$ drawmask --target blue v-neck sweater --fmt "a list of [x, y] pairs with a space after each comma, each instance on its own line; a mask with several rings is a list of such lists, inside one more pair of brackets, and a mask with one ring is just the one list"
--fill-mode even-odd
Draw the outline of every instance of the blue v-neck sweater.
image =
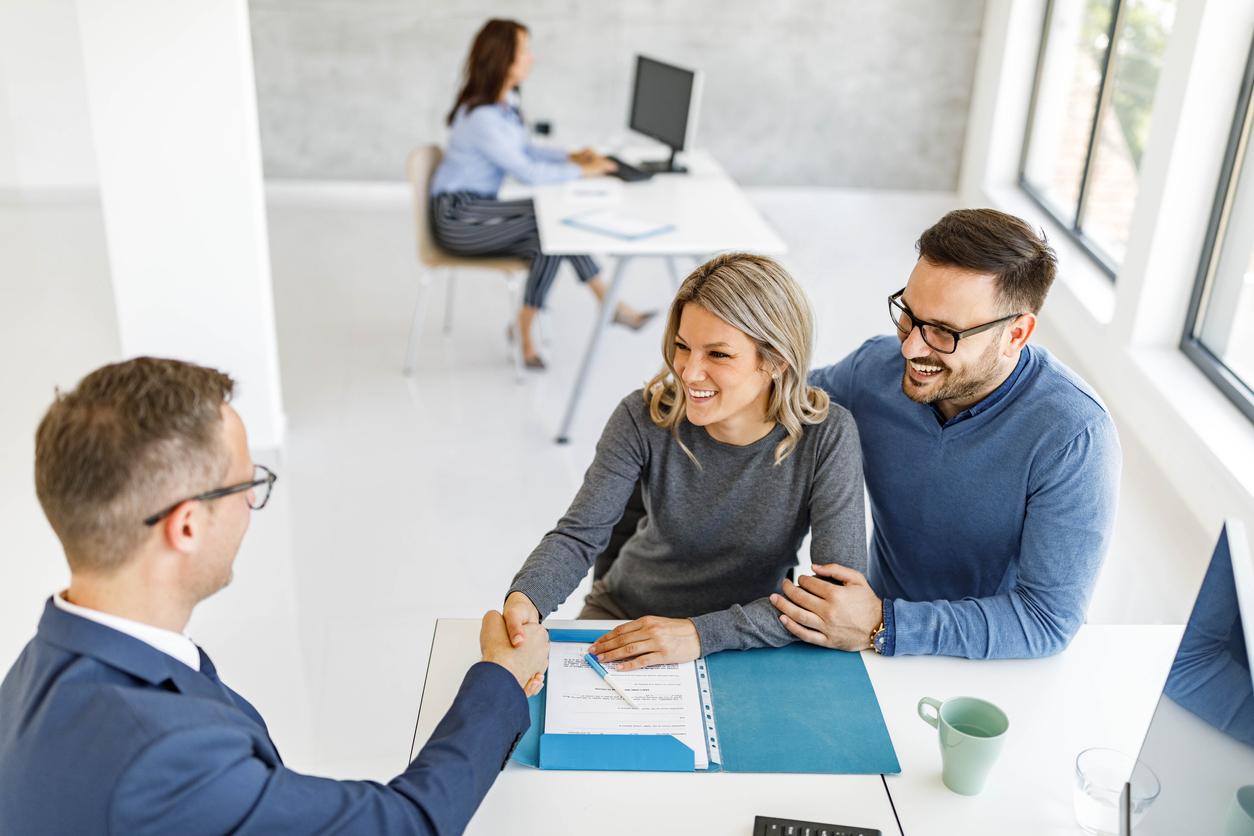
[[860, 435], [873, 527], [868, 559], [868, 583], [885, 602], [886, 653], [947, 655], [974, 658], [1042, 657], [1064, 649], [1083, 622], [1093, 585], [1109, 544], [1116, 508], [1121, 452], [1113, 420], [1096, 394], [1074, 373], [1041, 348], [1026, 347], [1014, 372], [1000, 388], [971, 408], [946, 422], [932, 406], [912, 402], [902, 391], [903, 360], [896, 337], [874, 337], [836, 365], [813, 371], [810, 380], [853, 414]]

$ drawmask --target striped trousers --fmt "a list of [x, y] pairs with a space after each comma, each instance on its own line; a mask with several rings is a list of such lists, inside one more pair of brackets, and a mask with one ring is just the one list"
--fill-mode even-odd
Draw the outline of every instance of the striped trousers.
[[431, 219], [433, 232], [439, 244], [452, 254], [468, 256], [511, 255], [530, 259], [530, 268], [524, 292], [524, 305], [542, 309], [563, 257], [569, 259], [582, 283], [598, 276], [600, 266], [587, 255], [553, 256], [542, 254], [533, 202], [529, 199], [503, 201], [466, 192], [441, 193], [433, 197]]

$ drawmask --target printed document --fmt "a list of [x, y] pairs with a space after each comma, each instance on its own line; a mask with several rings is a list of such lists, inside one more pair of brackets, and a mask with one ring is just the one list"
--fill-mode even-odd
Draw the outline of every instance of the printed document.
[[617, 672], [615, 662], [604, 665], [640, 708], [633, 708], [592, 669], [584, 658], [590, 643], [552, 642], [546, 679], [545, 734], [670, 734], [693, 750], [696, 770], [707, 769], [709, 765], [695, 663], [656, 665], [628, 672]]

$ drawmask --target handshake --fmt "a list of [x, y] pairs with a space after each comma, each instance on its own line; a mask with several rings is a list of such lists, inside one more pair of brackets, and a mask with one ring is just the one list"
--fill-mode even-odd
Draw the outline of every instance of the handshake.
[[536, 621], [515, 628], [522, 632], [523, 639], [516, 647], [512, 640], [504, 618], [500, 612], [493, 610], [485, 614], [482, 621], [480, 640], [483, 661], [495, 663], [503, 667], [513, 675], [528, 697], [538, 694], [544, 684], [544, 676], [547, 666], [549, 644], [547, 630]]

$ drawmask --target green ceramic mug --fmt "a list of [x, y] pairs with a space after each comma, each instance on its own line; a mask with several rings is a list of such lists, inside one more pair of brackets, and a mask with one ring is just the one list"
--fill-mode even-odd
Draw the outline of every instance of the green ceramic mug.
[[1237, 790], [1231, 802], [1225, 825], [1224, 836], [1251, 836], [1254, 832], [1254, 785], [1244, 785]]
[[926, 696], [918, 702], [917, 712], [922, 719], [938, 729], [943, 768], [942, 779], [946, 787], [958, 794], [972, 796], [981, 792], [991, 769], [1001, 751], [1009, 725], [1008, 717], [1000, 708], [987, 701], [970, 697], [956, 697], [943, 702]]

